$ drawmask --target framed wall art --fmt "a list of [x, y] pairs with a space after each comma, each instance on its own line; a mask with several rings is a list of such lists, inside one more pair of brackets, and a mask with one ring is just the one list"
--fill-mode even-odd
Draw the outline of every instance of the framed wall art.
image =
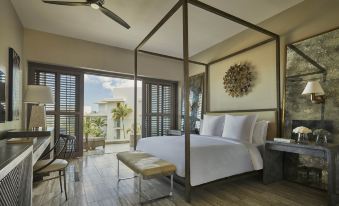
[[5, 71], [0, 68], [0, 123], [4, 123], [6, 119], [6, 75]]
[[[200, 128], [200, 122], [203, 117], [203, 107], [204, 99], [203, 101], [204, 93], [204, 85], [205, 73], [195, 75], [189, 77], [190, 81], [190, 96], [189, 100], [190, 104], [190, 124], [191, 132], [196, 133], [196, 130]], [[181, 121], [182, 127], [182, 131], [184, 128], [184, 102], [182, 98], [182, 117]]]
[[8, 116], [7, 120], [9, 121], [18, 120], [20, 119], [20, 105], [21, 80], [20, 59], [19, 55], [17, 54], [13, 48], [9, 48], [9, 59], [8, 80]]

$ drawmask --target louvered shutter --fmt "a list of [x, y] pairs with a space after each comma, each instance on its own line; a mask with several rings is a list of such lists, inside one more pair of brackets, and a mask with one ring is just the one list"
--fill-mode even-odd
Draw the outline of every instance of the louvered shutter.
[[171, 129], [175, 129], [177, 126], [177, 113], [176, 109], [177, 99], [176, 97], [177, 93], [177, 87], [175, 83], [167, 83], [163, 81], [159, 80], [158, 82], [154, 80], [150, 81], [144, 80], [143, 83], [143, 137], [157, 136], [161, 136], [166, 134], [167, 130]]
[[[81, 93], [80, 86], [80, 81], [81, 75], [73, 74], [68, 74], [64, 71], [60, 71], [56, 67], [53, 71], [49, 68], [44, 69], [39, 67], [38, 69], [33, 69], [34, 80], [34, 84], [42, 85], [46, 85], [50, 87], [55, 98], [55, 104], [46, 104], [46, 121], [47, 127], [51, 127], [55, 129], [55, 136], [58, 137], [60, 133], [74, 135], [77, 139], [74, 145], [70, 145], [66, 150], [70, 152], [72, 149], [77, 157], [82, 155], [82, 133], [80, 127], [81, 114], [80, 93]], [[60, 145], [62, 147], [63, 143], [62, 141]], [[57, 148], [58, 151], [61, 148]]]
[[[43, 85], [48, 86], [50, 87], [52, 91], [52, 94], [55, 98], [56, 79], [56, 73], [46, 72], [40, 71], [36, 71], [34, 74], [35, 84], [39, 85]], [[48, 128], [54, 128], [55, 124], [55, 113], [56, 115], [55, 108], [55, 104], [47, 104], [45, 105], [46, 111], [46, 124]]]

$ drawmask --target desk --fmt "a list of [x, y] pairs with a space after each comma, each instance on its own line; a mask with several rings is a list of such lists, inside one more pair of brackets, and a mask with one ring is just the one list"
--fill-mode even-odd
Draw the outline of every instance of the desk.
[[40, 137], [34, 145], [26, 143], [20, 144], [7, 144], [6, 140], [0, 140], [0, 205], [19, 205], [28, 206], [32, 205], [32, 188], [33, 170], [33, 166], [43, 153], [54, 140], [53, 135], [46, 137]]
[[[44, 137], [38, 138], [36, 143], [33, 146], [33, 165], [35, 165], [35, 164], [42, 155], [46, 149], [51, 148], [54, 146], [54, 140], [53, 136], [48, 136], [50, 137]], [[51, 155], [53, 155], [53, 152], [51, 152]], [[50, 158], [53, 158], [53, 156], [50, 156]]]
[[339, 144], [329, 144], [321, 146], [313, 144], [309, 144], [283, 143], [271, 141], [267, 141], [265, 145], [264, 160], [264, 173], [263, 180], [265, 184], [266, 184], [281, 180], [283, 179], [283, 157], [284, 153], [292, 153], [308, 155], [322, 158], [327, 160], [328, 164], [328, 205], [335, 206], [339, 199], [336, 193], [336, 167], [335, 160], [339, 150]]

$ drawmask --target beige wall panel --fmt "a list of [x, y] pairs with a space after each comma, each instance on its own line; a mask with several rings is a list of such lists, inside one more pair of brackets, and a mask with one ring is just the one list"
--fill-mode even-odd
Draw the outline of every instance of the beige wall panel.
[[[276, 107], [275, 66], [275, 47], [273, 43], [269, 43], [258, 48], [258, 49], [247, 52], [237, 56], [212, 65], [210, 67], [210, 74], [209, 78], [210, 86], [210, 111], [238, 110], [243, 109], [255, 109], [274, 108]], [[230, 66], [236, 63], [240, 63], [242, 62], [249, 62], [251, 66], [253, 66], [254, 79], [252, 88], [248, 95], [242, 97], [234, 98], [230, 96], [225, 92], [223, 84], [223, 77]]]
[[[13, 48], [17, 52], [21, 58], [21, 62], [25, 61], [24, 60], [22, 45], [23, 45], [23, 28], [11, 3], [9, 0], [4, 0], [6, 1], [1, 1], [0, 12], [0, 69], [6, 71], [8, 76], [8, 65], [9, 47]], [[6, 130], [13, 129], [19, 129], [21, 126], [21, 120], [12, 121], [4, 123], [0, 123], [0, 133]], [[8, 85], [8, 78], [6, 82], [6, 88]], [[21, 70], [24, 68], [22, 63], [21, 65]], [[21, 117], [22, 115], [22, 111], [20, 111]], [[21, 96], [22, 98], [22, 93]]]

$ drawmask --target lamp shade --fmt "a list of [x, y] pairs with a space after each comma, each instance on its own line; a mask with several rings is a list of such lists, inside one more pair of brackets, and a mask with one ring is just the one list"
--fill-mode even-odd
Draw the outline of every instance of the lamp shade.
[[302, 91], [302, 95], [310, 94], [323, 95], [325, 94], [324, 91], [321, 86], [319, 82], [317, 81], [309, 81], [306, 86], [303, 92]]
[[47, 86], [39, 85], [27, 85], [27, 87], [24, 100], [25, 103], [29, 103], [46, 104], [53, 104], [54, 102], [54, 98], [52, 94], [51, 88]]

